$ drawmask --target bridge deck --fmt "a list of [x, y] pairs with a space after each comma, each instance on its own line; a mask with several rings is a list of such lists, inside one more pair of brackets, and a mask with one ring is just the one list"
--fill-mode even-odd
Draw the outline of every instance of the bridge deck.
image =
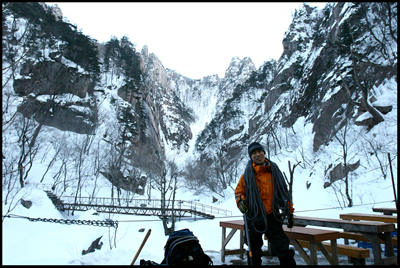
[[[85, 211], [92, 209], [96, 210], [98, 212], [123, 214], [138, 215], [148, 215], [161, 216], [163, 215], [172, 216], [172, 212], [175, 217], [186, 217], [199, 216], [210, 219], [215, 218], [214, 214], [221, 214], [227, 216], [231, 216], [231, 211], [225, 210], [191, 201], [177, 200], [173, 202], [169, 200], [164, 201], [153, 199], [124, 199], [96, 197], [92, 198], [86, 197], [76, 197], [68, 196], [60, 198], [50, 191], [46, 191], [48, 197], [52, 200], [54, 205], [60, 210]], [[161, 208], [165, 206], [165, 210]]]

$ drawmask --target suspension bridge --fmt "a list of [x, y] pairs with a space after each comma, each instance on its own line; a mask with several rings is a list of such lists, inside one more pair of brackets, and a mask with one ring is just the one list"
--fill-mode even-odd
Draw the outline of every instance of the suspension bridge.
[[77, 197], [71, 196], [57, 197], [52, 191], [46, 190], [45, 191], [47, 195], [59, 211], [86, 211], [93, 209], [100, 213], [109, 213], [134, 215], [157, 216], [165, 215], [169, 217], [173, 215], [177, 218], [188, 217], [195, 217], [199, 216], [208, 219], [214, 219], [216, 214], [227, 217], [232, 215], [231, 211], [226, 210], [192, 201], [178, 200], [167, 200], [163, 201], [159, 199], [134, 199], [95, 197]]

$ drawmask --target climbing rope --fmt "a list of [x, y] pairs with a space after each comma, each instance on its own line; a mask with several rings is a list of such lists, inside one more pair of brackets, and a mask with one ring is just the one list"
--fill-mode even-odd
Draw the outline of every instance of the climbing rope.
[[[265, 207], [261, 199], [259, 190], [255, 179], [253, 166], [252, 164], [252, 160], [249, 160], [244, 173], [244, 177], [246, 192], [246, 196], [249, 206], [249, 210], [246, 215], [253, 223], [254, 228], [257, 232], [262, 233], [266, 232], [267, 228], [267, 215]], [[273, 177], [274, 192], [273, 193], [273, 215], [278, 222], [282, 222], [289, 214], [289, 209], [292, 202], [285, 179], [278, 167], [274, 162], [268, 160]], [[258, 230], [254, 223], [259, 224], [264, 223], [264, 230]]]
[[287, 178], [285, 178], [280, 170], [277, 165], [273, 162], [268, 160], [270, 163], [272, 173], [274, 177], [273, 183], [274, 183], [273, 208], [275, 218], [281, 223], [289, 214], [290, 205], [292, 204], [292, 200], [288, 189], [288, 185], [286, 184]]
[[27, 219], [32, 222], [37, 222], [39, 221], [44, 222], [57, 223], [71, 225], [71, 224], [84, 225], [88, 225], [102, 227], [114, 227], [116, 230], [118, 227], [118, 221], [114, 221], [110, 219], [103, 220], [74, 220], [66, 219], [36, 218], [27, 217], [18, 215], [11, 214], [9, 215], [3, 215], [3, 220], [5, 217], [10, 218], [22, 218]]
[[[260, 192], [259, 192], [254, 173], [254, 171], [251, 160], [249, 160], [244, 173], [245, 188], [246, 192], [246, 197], [248, 201], [248, 211], [246, 214], [249, 220], [253, 222], [254, 229], [258, 232], [262, 233], [266, 232], [267, 228], [267, 215], [265, 207], [260, 196]], [[264, 230], [258, 230], [256, 225], [264, 223]]]

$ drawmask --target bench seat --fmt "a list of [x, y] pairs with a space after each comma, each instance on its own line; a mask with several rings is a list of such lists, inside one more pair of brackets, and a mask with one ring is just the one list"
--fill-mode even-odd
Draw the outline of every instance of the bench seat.
[[[355, 265], [365, 265], [365, 259], [369, 257], [370, 257], [370, 253], [369, 249], [355, 247], [346, 245], [338, 244], [338, 254], [346, 256], [348, 256], [349, 260], [349, 262], [354, 264]], [[304, 248], [310, 248], [310, 245], [308, 241], [298, 240], [299, 244]], [[322, 242], [322, 243], [329, 252], [331, 252], [331, 247], [329, 242]]]
[[[361, 234], [360, 233], [346, 232], [340, 232], [340, 238], [356, 240], [357, 241], [371, 242], [368, 239]], [[397, 246], [397, 237], [392, 237], [394, 247], [395, 246]], [[380, 242], [383, 244], [385, 244], [385, 241], [381, 239], [380, 238]]]

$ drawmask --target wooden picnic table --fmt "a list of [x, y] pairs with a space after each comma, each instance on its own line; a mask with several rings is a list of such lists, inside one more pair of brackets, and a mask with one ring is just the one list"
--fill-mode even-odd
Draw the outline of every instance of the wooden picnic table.
[[[230, 221], [220, 222], [220, 227], [222, 227], [222, 238], [221, 257], [221, 261], [225, 263], [225, 256], [228, 255], [236, 254], [240, 254], [241, 258], [243, 258], [243, 253], [245, 253], [245, 250], [243, 246], [244, 244], [244, 221], [242, 220], [236, 220], [234, 221]], [[232, 250], [226, 250], [226, 246], [236, 232], [238, 229], [240, 232], [240, 249]], [[228, 235], [227, 237], [226, 234], [226, 228], [230, 228], [232, 229]]]
[[[283, 226], [285, 233], [295, 247], [296, 249], [308, 265], [318, 265], [317, 254], [317, 245], [331, 265], [339, 265], [338, 253], [337, 240], [339, 237], [339, 232], [330, 230], [311, 228], [302, 227], [294, 226], [291, 230], [285, 226]], [[300, 244], [299, 245], [299, 240], [305, 241], [309, 242], [310, 255], [308, 255]], [[322, 241], [326, 240], [330, 240], [331, 244], [330, 243], [332, 254], [329, 253]]]
[[397, 214], [397, 208], [373, 208], [373, 210], [372, 208], [373, 212], [381, 212], [385, 215], [390, 215]]
[[[397, 256], [394, 255], [394, 251], [393, 242], [391, 234], [392, 231], [395, 231], [395, 227], [393, 223], [376, 222], [368, 221], [354, 221], [339, 219], [319, 218], [300, 216], [295, 216], [295, 225], [306, 226], [310, 225], [317, 226], [333, 228], [342, 229], [346, 232], [357, 232], [361, 234], [366, 238], [372, 243], [374, 259], [374, 263], [377, 265], [388, 265], [397, 263]], [[383, 258], [381, 255], [380, 238], [385, 241], [387, 253], [387, 257]]]
[[374, 221], [390, 223], [397, 223], [397, 216], [387, 215], [374, 214], [354, 213], [344, 213], [346, 214], [341, 214], [338, 216], [342, 219], [347, 220], [366, 221]]
[[[291, 229], [287, 228], [284, 224], [283, 228], [286, 234], [299, 253], [308, 265], [318, 265], [317, 254], [317, 247], [332, 265], [339, 265], [337, 241], [339, 237], [339, 231], [300, 227], [296, 226]], [[225, 263], [225, 255], [240, 254], [242, 259], [245, 251], [243, 246], [244, 242], [243, 236], [244, 228], [244, 220], [238, 220], [234, 221], [220, 221], [220, 227], [222, 227], [222, 238], [221, 257], [221, 261]], [[226, 250], [226, 246], [237, 230], [240, 230], [240, 249], [230, 250]], [[299, 241], [309, 241], [310, 255], [308, 255], [300, 244]], [[326, 240], [330, 240], [330, 250], [332, 254], [329, 253], [322, 241]], [[230, 233], [226, 237], [226, 228], [231, 228]], [[270, 250], [270, 243], [267, 249]]]

